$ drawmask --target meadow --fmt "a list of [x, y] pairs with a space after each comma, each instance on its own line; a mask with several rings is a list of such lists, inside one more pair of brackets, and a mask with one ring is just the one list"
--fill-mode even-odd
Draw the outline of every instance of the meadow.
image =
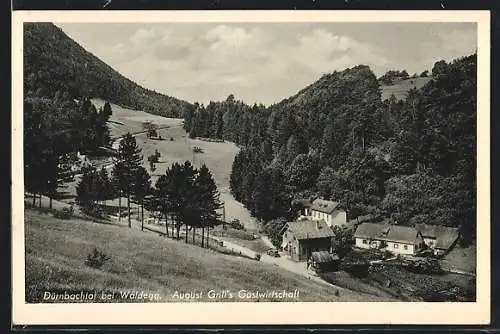
[[[102, 291], [115, 296], [112, 302], [132, 302], [119, 296], [122, 291], [139, 291], [160, 296], [158, 300], [142, 300], [147, 302], [186, 301], [177, 299], [175, 292], [185, 292], [194, 291], [201, 292], [203, 297], [194, 301], [212, 301], [206, 294], [211, 289], [237, 292], [241, 289], [266, 291], [271, 290], [300, 290], [300, 301], [367, 301], [380, 299], [369, 295], [343, 290], [337, 296], [335, 288], [309, 280], [305, 280], [302, 276], [271, 265], [248, 259], [221, 254], [214, 251], [137, 230], [119, 226], [100, 224], [80, 219], [62, 220], [27, 208], [25, 212], [26, 300], [31, 303], [44, 302], [43, 298], [44, 292], [72, 293]], [[95, 248], [109, 256], [109, 260], [100, 268], [85, 266], [85, 258]], [[230, 301], [234, 299], [217, 299], [217, 301]], [[271, 298], [267, 301], [278, 301]]]

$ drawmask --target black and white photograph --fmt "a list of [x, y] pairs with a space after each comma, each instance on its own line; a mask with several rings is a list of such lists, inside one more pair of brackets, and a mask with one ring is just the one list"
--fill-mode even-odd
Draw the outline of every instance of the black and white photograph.
[[234, 303], [311, 303], [378, 302], [444, 305], [477, 303], [479, 284], [478, 250], [489, 227], [489, 211], [478, 216], [479, 141], [478, 104], [478, 22], [472, 19], [395, 21], [275, 20], [200, 20], [70, 20], [62, 13], [59, 20], [23, 19], [21, 41], [22, 69], [18, 112], [22, 125], [18, 155], [24, 203], [20, 203], [21, 231], [23, 278], [25, 304], [89, 304]]

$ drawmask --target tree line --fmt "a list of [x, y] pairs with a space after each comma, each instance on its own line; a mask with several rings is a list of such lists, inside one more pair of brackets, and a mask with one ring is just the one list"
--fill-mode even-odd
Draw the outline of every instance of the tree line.
[[110, 142], [110, 136], [107, 122], [112, 113], [109, 103], [105, 104], [103, 108], [97, 109], [88, 98], [77, 101], [69, 98], [67, 94], [56, 93], [53, 98], [43, 98], [27, 96], [24, 101], [23, 115], [24, 119], [24, 179], [26, 189], [33, 194], [33, 206], [37, 195], [47, 195], [50, 199], [50, 206], [52, 206], [52, 199], [56, 194], [58, 185], [61, 181], [61, 176], [67, 171], [64, 163], [67, 156], [79, 151], [84, 152], [94, 150], [101, 146], [107, 146]]
[[185, 118], [184, 126], [191, 134], [216, 137], [222, 132], [222, 138], [237, 143], [242, 148], [234, 160], [230, 181], [231, 191], [237, 200], [242, 201], [257, 218], [261, 219], [265, 226], [293, 217], [295, 209], [291, 204], [293, 199], [318, 197], [339, 201], [350, 219], [369, 214], [382, 218], [389, 218], [396, 224], [412, 225], [418, 223], [424, 223], [460, 227], [466, 243], [470, 241], [475, 234], [476, 106], [476, 54], [449, 62], [439, 61], [434, 64], [430, 81], [419, 90], [411, 89], [404, 100], [397, 100], [394, 96], [382, 101], [380, 83], [368, 66], [362, 65], [328, 74], [295, 95], [269, 107], [259, 105], [249, 106], [231, 96], [224, 102], [211, 102], [207, 107], [199, 106]]

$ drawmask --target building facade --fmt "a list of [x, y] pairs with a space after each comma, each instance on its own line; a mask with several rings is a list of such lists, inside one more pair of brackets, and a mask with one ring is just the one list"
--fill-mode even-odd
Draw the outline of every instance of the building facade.
[[412, 227], [395, 225], [368, 223], [362, 223], [357, 228], [354, 234], [355, 242], [355, 246], [359, 248], [373, 248], [390, 251], [395, 254], [410, 255], [414, 255], [421, 251], [425, 246], [424, 238], [418, 230]]
[[323, 251], [332, 252], [332, 241], [334, 234], [330, 227], [322, 220], [303, 219], [295, 222], [289, 222], [287, 228], [283, 234], [282, 241], [282, 248], [294, 261], [307, 261], [311, 256], [313, 252]]
[[303, 201], [297, 201], [303, 206], [302, 215], [311, 220], [324, 220], [329, 227], [334, 226], [344, 226], [347, 222], [347, 216], [345, 211], [339, 208], [339, 202], [329, 201], [320, 199], [316, 199], [311, 202]]

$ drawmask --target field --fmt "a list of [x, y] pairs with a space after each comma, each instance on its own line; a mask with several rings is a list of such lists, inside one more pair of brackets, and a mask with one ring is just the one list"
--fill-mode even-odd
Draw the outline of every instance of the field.
[[453, 270], [457, 270], [469, 273], [476, 273], [476, 245], [470, 245], [468, 248], [464, 248], [457, 246], [452, 249], [441, 261], [441, 265], [446, 268]]
[[[161, 127], [166, 126], [176, 126], [182, 124], [182, 119], [167, 118], [155, 115], [149, 114], [143, 111], [127, 109], [123, 107], [113, 104], [111, 104], [112, 110], [112, 115], [108, 124], [112, 138], [117, 138], [128, 132], [134, 133], [139, 132], [144, 130], [143, 123], [149, 121], [156, 124]], [[106, 101], [99, 99], [92, 99], [93, 104], [98, 108], [103, 107]]]
[[[205, 163], [212, 173], [220, 192], [220, 199], [225, 205], [225, 214], [226, 220], [239, 219], [248, 229], [257, 230], [257, 225], [254, 219], [242, 204], [234, 200], [229, 191], [229, 181], [233, 160], [239, 149], [236, 145], [230, 142], [219, 143], [187, 138], [189, 137], [182, 127], [183, 119], [173, 119], [152, 115], [141, 111], [131, 110], [112, 104], [112, 114], [109, 125], [112, 137], [116, 138], [127, 132], [135, 133], [143, 131], [143, 122], [149, 121], [161, 128], [167, 126], [159, 130], [158, 134], [162, 136], [163, 140], [148, 139], [145, 133], [136, 135], [138, 146], [142, 148], [143, 160], [143, 165], [150, 172], [147, 158], [157, 150], [161, 153], [160, 163], [156, 164], [156, 170], [152, 173], [152, 184], [154, 185], [159, 176], [165, 172], [166, 168], [175, 162], [184, 163], [187, 159], [197, 167]], [[104, 101], [95, 98], [93, 102], [98, 107], [103, 105]], [[193, 149], [196, 145], [202, 149], [202, 153], [193, 153]]]
[[382, 95], [383, 100], [390, 98], [393, 93], [397, 99], [402, 99], [406, 97], [406, 93], [412, 88], [420, 89], [422, 87], [429, 81], [433, 78], [430, 77], [420, 77], [416, 78], [412, 78], [404, 80], [394, 82], [394, 85], [381, 85]]
[[[113, 302], [125, 302], [186, 301], [175, 296], [175, 292], [197, 291], [200, 297], [194, 301], [213, 301], [206, 293], [211, 289], [218, 291], [231, 290], [234, 296], [240, 289], [266, 291], [299, 290], [299, 301], [374, 301], [382, 299], [360, 293], [343, 290], [337, 297], [335, 288], [308, 280], [298, 275], [271, 265], [247, 259], [220, 254], [210, 250], [161, 237], [137, 230], [116, 226], [100, 224], [78, 219], [62, 220], [27, 209], [25, 213], [26, 275], [26, 297], [28, 302], [41, 302], [46, 291], [62, 293], [101, 292], [114, 296]], [[87, 256], [95, 247], [109, 256], [110, 260], [99, 269], [86, 266], [84, 262]], [[130, 299], [119, 294], [124, 291], [140, 291], [152, 298], [142, 300]], [[236, 297], [232, 299], [226, 297], [215, 300], [220, 301], [240, 300]], [[273, 298], [263, 298], [259, 300], [275, 301]], [[241, 299], [241, 301], [258, 301], [254, 299]], [[94, 302], [105, 302], [97, 298]]]

